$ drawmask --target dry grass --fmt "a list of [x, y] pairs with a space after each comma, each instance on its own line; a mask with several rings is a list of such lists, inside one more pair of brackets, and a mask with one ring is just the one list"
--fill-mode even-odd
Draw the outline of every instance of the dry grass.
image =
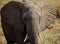
[[6, 44], [6, 42], [3, 32], [1, 25], [1, 16], [0, 19], [0, 44]]
[[[48, 28], [50, 29], [47, 29], [44, 31], [40, 33], [42, 39], [42, 43], [41, 41], [40, 44], [60, 44], [60, 19], [56, 19], [56, 21], [52, 26], [51, 24], [52, 27]], [[40, 38], [40, 40], [41, 40], [41, 39]]]

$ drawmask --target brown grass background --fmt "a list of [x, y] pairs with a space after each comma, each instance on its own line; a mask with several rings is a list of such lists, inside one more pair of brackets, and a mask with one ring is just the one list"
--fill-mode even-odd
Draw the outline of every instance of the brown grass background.
[[[39, 39], [38, 43], [39, 41], [39, 44], [60, 44], [60, 18], [57, 18], [54, 24], [50, 25], [50, 27], [44, 31], [39, 33], [41, 34], [40, 35], [38, 39]], [[7, 44], [2, 30], [1, 24], [1, 20], [0, 21], [0, 44]], [[60, 16], [60, 0], [50, 0], [55, 6], [57, 10], [59, 15], [57, 16]], [[10, 1], [7, 0], [0, 0], [0, 8], [1, 10], [2, 6], [8, 2]], [[32, 1], [36, 1], [38, 0], [34, 0]], [[0, 18], [1, 19], [1, 16]]]

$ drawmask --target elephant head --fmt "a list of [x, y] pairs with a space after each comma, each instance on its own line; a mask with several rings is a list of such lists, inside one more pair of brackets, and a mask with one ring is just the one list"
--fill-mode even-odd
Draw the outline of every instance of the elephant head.
[[52, 22], [53, 24], [56, 18], [56, 14], [57, 16], [55, 7], [51, 4], [45, 4], [45, 5], [41, 7], [36, 4], [35, 4], [31, 2], [24, 2], [23, 5], [24, 3], [23, 12], [24, 13], [22, 17], [24, 21], [24, 22], [26, 25], [27, 32], [30, 36], [30, 40], [31, 44], [38, 44], [37, 40], [38, 41], [37, 37], [38, 38], [37, 36], [40, 34], [38, 33], [44, 30], [49, 27], [49, 26]]

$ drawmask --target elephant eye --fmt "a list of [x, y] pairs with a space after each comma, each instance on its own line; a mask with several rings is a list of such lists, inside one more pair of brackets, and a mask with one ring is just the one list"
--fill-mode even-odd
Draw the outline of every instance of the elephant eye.
[[26, 18], [23, 18], [23, 22], [25, 25], [26, 21]]
[[26, 21], [26, 18], [24, 18], [24, 21]]

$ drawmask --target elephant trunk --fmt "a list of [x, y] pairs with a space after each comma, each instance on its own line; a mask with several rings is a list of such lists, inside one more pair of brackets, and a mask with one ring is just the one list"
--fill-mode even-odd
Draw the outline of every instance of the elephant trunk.
[[27, 33], [29, 34], [30, 38], [30, 44], [38, 44], [38, 37], [37, 37], [39, 33], [39, 28], [40, 30], [39, 25], [40, 16], [38, 15], [33, 11], [26, 11], [28, 12], [23, 15], [24, 23], [26, 25]]

